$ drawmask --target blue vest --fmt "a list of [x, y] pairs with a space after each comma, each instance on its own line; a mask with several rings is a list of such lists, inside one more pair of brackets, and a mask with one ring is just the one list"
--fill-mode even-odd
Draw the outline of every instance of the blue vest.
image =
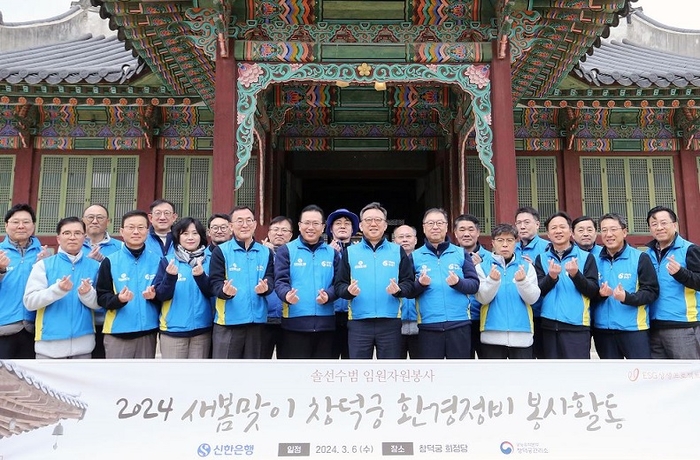
[[[596, 328], [629, 331], [649, 330], [648, 305], [635, 306], [622, 304], [611, 295], [593, 307], [593, 323]], [[638, 288], [638, 264], [642, 252], [626, 244], [624, 251], [614, 261], [600, 256], [597, 259], [601, 287], [605, 281], [613, 290], [619, 283], [628, 292], [636, 292]]]
[[349, 320], [354, 320], [374, 318], [401, 318], [400, 299], [387, 293], [386, 289], [392, 278], [399, 282], [400, 246], [384, 239], [374, 252], [364, 239], [360, 242], [350, 246], [347, 250], [351, 279], [356, 279], [361, 292], [358, 296], [350, 301], [348, 315]]
[[[549, 244], [549, 242], [538, 235], [535, 236], [527, 245], [523, 246], [520, 244], [516, 245], [515, 254], [523, 257], [528, 256], [534, 265], [537, 256], [545, 252]], [[532, 305], [533, 313], [535, 317], [540, 317], [542, 302], [542, 298]]]
[[[205, 296], [199, 288], [192, 273], [192, 267], [187, 263], [174, 259], [178, 269], [178, 279], [175, 285], [175, 290], [172, 299], [163, 302], [160, 315], [160, 330], [170, 332], [184, 332], [211, 327], [213, 323], [213, 312], [210, 298]], [[206, 254], [202, 265], [206, 274], [209, 270], [210, 256]]]
[[33, 322], [35, 318], [36, 312], [26, 310], [23, 299], [26, 284], [37, 256], [42, 250], [39, 240], [33, 236], [23, 256], [10, 241], [6, 236], [0, 246], [10, 260], [6, 273], [0, 284], [0, 325], [7, 325], [25, 320]]
[[692, 244], [678, 235], [660, 262], [657, 258], [656, 251], [650, 248], [645, 251], [650, 257], [656, 271], [659, 284], [659, 298], [649, 305], [651, 320], [675, 321], [680, 322], [698, 322], [698, 308], [700, 304], [700, 292], [686, 287], [674, 279], [667, 269], [668, 258], [672, 256], [683, 268], [687, 268], [686, 258], [688, 250]]
[[77, 289], [82, 279], [90, 279], [95, 285], [99, 265], [97, 261], [88, 258], [84, 255], [73, 264], [65, 253], [60, 252], [55, 255], [44, 260], [47, 284], [49, 286], [53, 285], [56, 281], [60, 281], [64, 276], [69, 275], [74, 286], [64, 297], [37, 311], [36, 319], [35, 340], [64, 340], [95, 333], [93, 311], [80, 301]]
[[158, 328], [158, 309], [155, 303], [142, 297], [142, 293], [152, 282], [155, 277], [161, 257], [160, 253], [153, 253], [146, 248], [138, 258], [134, 257], [124, 244], [120, 250], [107, 256], [110, 261], [110, 265], [115, 294], [118, 294], [126, 286], [134, 295], [133, 299], [120, 309], [108, 310], [106, 314], [103, 329], [104, 333], [111, 334], [138, 332], [151, 330]]
[[417, 275], [425, 271], [432, 281], [416, 299], [416, 309], [418, 313], [418, 324], [425, 324], [438, 323], [450, 321], [465, 321], [470, 320], [470, 309], [468, 296], [449, 286], [445, 280], [449, 275], [450, 271], [454, 272], [459, 278], [463, 279], [463, 266], [465, 262], [465, 249], [450, 243], [449, 245], [439, 257], [424, 245], [413, 252], [414, 270]]
[[228, 300], [216, 298], [214, 323], [221, 325], [237, 325], [253, 323], [266, 323], [268, 310], [266, 297], [257, 294], [254, 290], [260, 279], [264, 278], [270, 254], [270, 249], [255, 241], [248, 251], [242, 248], [236, 240], [231, 240], [219, 245], [224, 257], [226, 266], [225, 277], [230, 280], [237, 290], [236, 296]]
[[552, 260], [557, 264], [561, 265], [562, 270], [553, 289], [540, 299], [541, 305], [541, 317], [577, 326], [590, 326], [590, 299], [578, 291], [572, 280], [564, 268], [564, 264], [576, 257], [582, 272], [589, 253], [572, 244], [572, 250], [560, 261], [552, 249], [546, 251], [539, 256], [540, 267], [546, 275], [549, 271], [549, 261]]
[[523, 301], [518, 292], [514, 277], [521, 265], [528, 266], [527, 262], [519, 255], [515, 254], [514, 258], [504, 268], [495, 257], [484, 261], [479, 265], [487, 277], [495, 265], [501, 275], [501, 282], [496, 295], [491, 302], [481, 306], [480, 331], [528, 332], [533, 334], [534, 328], [532, 307]]
[[[101, 254], [105, 256], [105, 257], [119, 250], [124, 243], [111, 237], [108, 241], [102, 244], [98, 244]], [[87, 256], [92, 250], [92, 244], [87, 236], [82, 247], [83, 256]]]
[[298, 302], [293, 305], [283, 302], [282, 318], [289, 318], [307, 316], [334, 316], [334, 308], [332, 302], [321, 305], [316, 302], [316, 298], [320, 289], [328, 290], [332, 285], [334, 273], [334, 265], [335, 249], [328, 245], [323, 243], [313, 252], [298, 238], [286, 244], [289, 252], [290, 284], [297, 290]]
[[172, 238], [172, 234], [169, 232], [166, 238], [166, 244], [164, 245], [162, 241], [158, 235], [154, 233], [153, 227], [149, 227], [148, 235], [145, 241], [146, 249], [156, 254], [167, 257], [169, 259], [174, 257], [175, 248], [173, 242]]
[[416, 303], [415, 299], [401, 298], [401, 316], [402, 321], [409, 321], [418, 322], [418, 316], [416, 307]]

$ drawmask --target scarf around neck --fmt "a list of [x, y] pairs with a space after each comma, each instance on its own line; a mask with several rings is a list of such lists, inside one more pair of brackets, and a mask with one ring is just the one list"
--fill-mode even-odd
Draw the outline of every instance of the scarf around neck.
[[206, 246], [203, 245], [194, 251], [190, 251], [184, 248], [182, 245], [178, 244], [175, 250], [175, 257], [178, 261], [185, 262], [192, 267], [196, 267], [197, 263], [203, 263], [205, 256], [204, 251], [205, 253]]

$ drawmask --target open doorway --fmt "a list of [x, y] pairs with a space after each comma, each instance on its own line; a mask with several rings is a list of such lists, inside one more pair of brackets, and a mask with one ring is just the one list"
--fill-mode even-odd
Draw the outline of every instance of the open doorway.
[[361, 209], [370, 202], [377, 201], [387, 210], [388, 216], [389, 232], [393, 231], [394, 227], [404, 224], [415, 225], [419, 222], [422, 215], [422, 198], [415, 196], [419, 188], [416, 179], [305, 179], [302, 184], [302, 195], [301, 200], [302, 206], [313, 203], [318, 205], [328, 214], [337, 208], [346, 208], [359, 215]]

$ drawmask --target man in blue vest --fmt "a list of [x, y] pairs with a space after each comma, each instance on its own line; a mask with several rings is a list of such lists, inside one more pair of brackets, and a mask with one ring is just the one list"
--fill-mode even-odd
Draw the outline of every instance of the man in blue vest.
[[340, 260], [338, 252], [323, 241], [324, 215], [320, 207], [308, 204], [302, 211], [299, 218], [299, 237], [278, 248], [275, 258], [275, 290], [282, 303], [283, 352], [279, 357], [292, 359], [333, 358], [333, 338], [335, 327], [335, 312], [333, 303], [336, 297], [332, 283], [335, 270]]
[[155, 300], [155, 289], [152, 282], [155, 277], [162, 254], [149, 251], [145, 242], [148, 235], [148, 215], [139, 209], [123, 214], [120, 232], [124, 243], [120, 249], [105, 258], [100, 266], [96, 285], [99, 305], [107, 310], [103, 327], [105, 354], [107, 359], [151, 359], [155, 357], [160, 304]]
[[379, 203], [373, 202], [364, 207], [360, 214], [360, 228], [363, 233], [362, 242], [349, 246], [339, 265], [334, 283], [336, 294], [343, 298], [351, 300], [349, 310], [348, 333], [350, 359], [372, 359], [376, 348], [376, 356], [380, 359], [399, 359], [401, 351], [401, 297], [412, 297], [414, 273], [411, 260], [400, 246], [386, 240], [385, 233], [387, 226], [387, 212]]
[[[86, 233], [83, 245], [83, 255], [100, 262], [107, 256], [119, 250], [123, 243], [111, 237], [107, 230], [110, 223], [109, 212], [103, 205], [95, 204], [86, 208], [83, 213], [83, 221], [86, 227]], [[95, 347], [92, 353], [92, 359], [105, 358], [103, 328], [105, 312], [101, 309], [95, 312]]]
[[603, 246], [596, 244], [597, 233], [595, 220], [591, 217], [587, 216], [581, 216], [573, 220], [572, 225], [572, 236], [575, 244], [583, 250], [591, 253], [594, 257], [598, 256]]
[[154, 253], [159, 253], [165, 256], [173, 256], [174, 252], [171, 230], [173, 225], [178, 217], [173, 204], [169, 201], [162, 199], [158, 199], [151, 203], [149, 215], [150, 226], [146, 243], [147, 248]]
[[27, 204], [16, 204], [9, 209], [4, 217], [6, 236], [0, 245], [0, 325], [0, 359], [34, 358], [34, 325], [35, 313], [26, 309], [23, 300], [24, 289], [34, 263], [50, 255], [46, 247], [42, 247], [38, 239], [34, 235], [36, 220], [36, 215], [33, 209]]
[[[357, 215], [344, 208], [340, 208], [332, 212], [328, 217], [326, 225], [326, 233], [329, 238], [329, 244], [342, 256], [347, 246], [351, 244], [351, 239], [359, 230], [359, 219]], [[335, 317], [336, 321], [333, 344], [333, 358], [349, 359], [348, 334], [347, 324], [348, 322], [348, 312], [349, 300], [338, 298], [334, 301]]]
[[651, 322], [651, 348], [652, 358], [687, 359], [700, 359], [700, 321], [697, 310], [700, 306], [700, 247], [682, 238], [678, 232], [678, 220], [675, 212], [668, 207], [658, 206], [651, 209], [647, 215], [647, 221], [654, 240], [648, 243], [646, 253], [650, 256], [656, 270], [659, 282], [659, 298], [649, 305]]
[[[402, 335], [401, 358], [408, 358], [415, 359], [419, 357], [419, 345], [418, 336], [419, 332], [418, 323], [418, 318], [414, 299], [403, 298], [401, 307], [402, 317]], [[411, 255], [417, 244], [417, 231], [414, 227], [407, 225], [401, 225], [395, 229], [392, 235], [392, 241], [400, 246], [405, 250], [407, 255]]]
[[77, 217], [68, 217], [60, 220], [57, 226], [57, 240], [59, 247], [57, 254], [36, 262], [33, 267], [25, 288], [24, 301], [28, 310], [37, 312], [36, 321], [35, 346], [36, 358], [66, 358], [89, 359], [95, 346], [95, 331], [93, 311], [99, 309], [96, 291], [94, 285], [100, 264], [95, 260], [86, 256], [82, 249], [85, 236], [85, 224]]
[[571, 219], [565, 212], [557, 212], [547, 219], [545, 225], [551, 242], [546, 251], [536, 257], [535, 265], [541, 296], [541, 321], [544, 357], [550, 359], [590, 359], [591, 338], [590, 331], [591, 320], [590, 307], [591, 298], [597, 297], [599, 287], [598, 282], [598, 272], [594, 256], [571, 243]]
[[273, 253], [265, 246], [254, 239], [256, 223], [253, 211], [245, 206], [236, 206], [232, 211], [231, 216], [234, 238], [216, 247], [212, 252], [210, 267], [210, 279], [213, 293], [217, 296], [212, 337], [212, 358], [217, 359], [260, 359], [262, 355], [262, 335], [263, 327], [267, 320], [268, 311], [266, 297], [273, 289]]
[[[471, 214], [462, 214], [455, 219], [453, 231], [455, 236], [455, 243], [465, 249], [470, 255], [475, 266], [490, 258], [492, 254], [484, 248], [479, 242], [480, 232], [480, 222], [478, 218]], [[472, 322], [471, 333], [471, 351], [470, 356], [473, 360], [478, 354], [481, 347], [480, 332], [480, 316], [481, 304], [476, 300], [475, 295], [469, 295], [470, 309]]]
[[436, 207], [425, 212], [423, 219], [425, 244], [412, 253], [412, 257], [417, 278], [414, 285], [419, 328], [419, 357], [423, 359], [470, 359], [471, 343], [471, 325], [469, 296], [477, 293], [479, 286], [479, 280], [471, 257], [464, 248], [452, 244], [447, 237], [449, 220], [445, 211]]
[[[276, 349], [276, 355], [279, 359], [283, 353], [282, 348], [282, 341], [283, 337], [281, 324], [282, 320], [282, 302], [274, 290], [266, 297], [268, 307], [267, 322], [264, 326], [263, 331], [263, 346], [262, 359], [271, 359]], [[277, 249], [286, 244], [290, 241], [293, 234], [292, 226], [293, 224], [291, 218], [284, 216], [277, 216], [270, 221], [268, 228], [268, 236], [262, 243], [273, 252], [273, 259]]]
[[[539, 236], [540, 216], [539, 211], [530, 206], [525, 206], [516, 210], [515, 221], [515, 225], [518, 231], [520, 241], [516, 248], [516, 253], [524, 259], [534, 265], [536, 257], [545, 251], [549, 243], [544, 239]], [[535, 358], [544, 358], [540, 311], [541, 313], [541, 299], [532, 305], [534, 326], [533, 347], [533, 353]]]
[[209, 244], [207, 249], [209, 256], [215, 247], [228, 241], [232, 238], [232, 227], [230, 215], [223, 213], [215, 213], [210, 216], [207, 221], [207, 234], [209, 238]]
[[608, 213], [600, 218], [599, 225], [603, 243], [605, 247], [598, 256], [597, 263], [600, 276], [600, 286], [598, 299], [594, 302], [592, 310], [594, 328], [593, 333], [596, 349], [601, 359], [651, 359], [649, 332], [649, 305], [656, 300], [659, 294], [659, 286], [655, 269], [649, 256], [626, 243], [627, 229], [626, 218], [616, 213]]
[[515, 227], [509, 224], [497, 224], [491, 233], [493, 249], [491, 257], [478, 264], [476, 268], [480, 281], [479, 290], [476, 295], [482, 311], [480, 316], [481, 338], [480, 359], [533, 359], [533, 322], [531, 306], [540, 296], [536, 272], [532, 264], [514, 252], [518, 241], [518, 232]]

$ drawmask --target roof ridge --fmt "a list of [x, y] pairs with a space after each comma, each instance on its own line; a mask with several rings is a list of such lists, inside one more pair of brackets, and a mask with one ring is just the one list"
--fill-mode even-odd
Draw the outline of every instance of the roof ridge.
[[655, 26], [666, 30], [683, 33], [687, 33], [700, 34], [700, 29], [686, 29], [668, 25], [660, 22], [646, 15], [643, 11], [643, 7], [640, 7], [632, 9], [631, 14], [637, 16], [641, 19]]
[[31, 21], [17, 22], [3, 22], [2, 17], [1, 10], [0, 13], [0, 25], [8, 27], [13, 27], [33, 25], [38, 25], [59, 20], [64, 19], [83, 9], [79, 4], [71, 6], [68, 11], [65, 12], [58, 15], [46, 18], [30, 20]]
[[[649, 47], [649, 46], [641, 44], [628, 38], [624, 38], [621, 40], [621, 44], [638, 48], [644, 51], [652, 53], [658, 56], [671, 56], [680, 60], [685, 61], [694, 62], [700, 64], [700, 58], [695, 57], [682, 54], [662, 49]], [[620, 43], [620, 40], [612, 40], [611, 43], [615, 42]]]
[[103, 34], [95, 36], [91, 33], [88, 32], [64, 41], [60, 41], [49, 44], [45, 44], [33, 47], [10, 51], [5, 53], [0, 52], [0, 56], [7, 58], [16, 55], [26, 55], [30, 51], [32, 54], [41, 52], [42, 50], [55, 49], [56, 47], [67, 46], [82, 42], [87, 42], [91, 40], [105, 39]]

